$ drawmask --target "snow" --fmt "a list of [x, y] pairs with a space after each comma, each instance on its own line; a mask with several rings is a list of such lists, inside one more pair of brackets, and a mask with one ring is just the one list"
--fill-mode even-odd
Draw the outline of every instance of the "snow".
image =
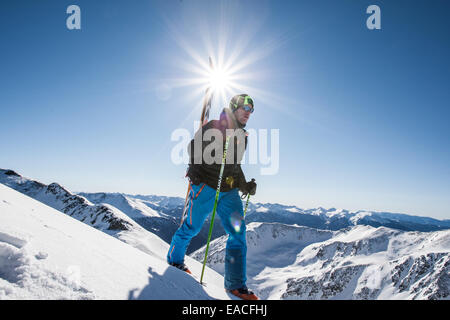
[[145, 217], [159, 217], [161, 216], [158, 212], [146, 205], [144, 200], [137, 199], [118, 193], [78, 193], [78, 195], [83, 197], [89, 201], [96, 204], [108, 204], [113, 206], [118, 209], [129, 217], [135, 219]]
[[368, 217], [369, 217], [373, 214], [371, 212], [363, 211], [355, 213], [354, 214], [350, 216], [350, 222], [355, 225], [362, 219]]
[[186, 261], [193, 273], [194, 277], [167, 265], [164, 258], [168, 245], [163, 247], [156, 245], [157, 255], [150, 255], [130, 245], [16, 191], [0, 183], [0, 299], [230, 299], [223, 289], [223, 277], [208, 267], [205, 271], [206, 287], [199, 284], [194, 276], [201, 274], [201, 264], [187, 256]]

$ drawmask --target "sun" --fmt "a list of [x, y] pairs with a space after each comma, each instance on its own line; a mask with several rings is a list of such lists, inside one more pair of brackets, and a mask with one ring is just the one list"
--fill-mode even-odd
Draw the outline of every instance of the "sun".
[[231, 76], [227, 70], [225, 70], [220, 66], [216, 67], [218, 68], [213, 68], [209, 73], [208, 78], [209, 86], [215, 91], [221, 91], [225, 90], [226, 91], [230, 88], [231, 80]]
[[209, 57], [209, 64], [205, 58], [203, 61], [197, 58], [198, 66], [190, 65], [189, 70], [197, 75], [186, 80], [186, 85], [196, 85], [200, 92], [211, 92], [215, 100], [221, 104], [225, 103], [236, 90], [237, 85], [234, 80], [238, 74], [233, 71], [229, 63], [225, 63], [220, 59], [218, 59], [215, 55], [211, 54]]

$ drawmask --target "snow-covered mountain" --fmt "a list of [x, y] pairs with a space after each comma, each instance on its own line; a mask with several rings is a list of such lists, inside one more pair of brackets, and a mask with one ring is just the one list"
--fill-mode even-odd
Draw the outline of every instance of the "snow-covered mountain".
[[378, 227], [382, 226], [405, 231], [433, 231], [450, 229], [450, 220], [440, 220], [428, 217], [422, 217], [411, 215], [395, 213], [367, 211], [363, 210], [351, 211], [333, 208], [328, 209], [322, 208], [302, 209], [295, 206], [289, 206], [278, 204], [265, 204], [258, 203], [249, 205], [246, 222], [277, 222], [285, 224], [297, 225], [329, 230], [337, 230], [351, 226], [360, 225], [369, 225], [374, 227]]
[[[209, 286], [201, 286], [194, 277], [167, 264], [164, 258], [168, 245], [161, 249], [161, 240], [154, 236], [148, 239], [148, 245], [157, 254], [148, 254], [93, 227], [89, 223], [84, 223], [8, 187], [0, 183], [0, 300], [11, 299], [171, 299], [230, 299], [223, 289], [223, 277], [208, 267], [205, 271], [205, 281]], [[194, 275], [200, 276], [202, 265], [187, 256], [186, 260]]]
[[[79, 219], [109, 232], [124, 234], [118, 230], [131, 228], [137, 224], [144, 229], [156, 235], [167, 243], [170, 243], [172, 236], [179, 225], [181, 214], [184, 204], [184, 198], [152, 195], [134, 195], [119, 193], [71, 193], [56, 183], [47, 186], [39, 182], [21, 176], [11, 170], [0, 170], [0, 182]], [[432, 231], [450, 229], [450, 220], [438, 220], [433, 218], [383, 212], [363, 211], [351, 211], [333, 208], [329, 209], [320, 208], [308, 209], [302, 209], [297, 207], [278, 204], [249, 203], [246, 219], [247, 223], [254, 222], [275, 222], [292, 225], [296, 225], [328, 230], [337, 230], [357, 225], [370, 225], [374, 227], [382, 226], [407, 231]], [[199, 234], [192, 240], [187, 252], [189, 254], [205, 245], [208, 236], [209, 222], [208, 218]], [[226, 234], [217, 214], [211, 239], [215, 239]]]
[[127, 215], [114, 206], [104, 203], [98, 204], [94, 204], [83, 197], [72, 193], [55, 183], [48, 185], [23, 177], [11, 170], [6, 170], [0, 169], [0, 183], [5, 185], [72, 217], [110, 235], [111, 235], [147, 253], [157, 256], [168, 250], [168, 244], [152, 233], [147, 231]]
[[[450, 230], [430, 232], [408, 232], [382, 227], [377, 228], [359, 225], [335, 231], [288, 225], [277, 223], [250, 223], [247, 227], [247, 241], [248, 245], [247, 262], [249, 285], [264, 299], [450, 299]], [[208, 265], [223, 275], [226, 237], [220, 237], [210, 244]], [[190, 256], [202, 262], [204, 255], [204, 247]]]

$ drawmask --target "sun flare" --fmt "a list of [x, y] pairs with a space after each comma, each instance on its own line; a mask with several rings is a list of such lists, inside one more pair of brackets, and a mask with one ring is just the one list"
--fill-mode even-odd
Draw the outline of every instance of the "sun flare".
[[210, 86], [214, 91], [227, 90], [230, 88], [230, 74], [219, 66], [210, 71], [209, 76], [209, 84]]
[[[219, 110], [228, 105], [231, 98], [235, 95], [245, 93], [257, 98], [259, 102], [263, 102], [275, 106], [284, 105], [280, 102], [280, 97], [261, 87], [267, 80], [273, 78], [271, 71], [261, 62], [280, 46], [284, 39], [282, 35], [275, 37], [271, 36], [257, 37], [263, 22], [257, 23], [259, 17], [254, 17], [252, 26], [244, 30], [238, 27], [225, 17], [243, 18], [248, 19], [248, 14], [242, 15], [242, 11], [237, 7], [226, 2], [226, 5], [220, 6], [219, 16], [205, 18], [201, 13], [201, 8], [190, 7], [185, 14], [186, 21], [198, 21], [196, 25], [182, 23], [185, 20], [167, 20], [167, 25], [173, 38], [181, 49], [174, 58], [174, 62], [180, 70], [180, 76], [166, 81], [172, 89], [184, 87], [190, 87], [184, 91], [183, 103], [192, 110], [190, 114], [196, 114], [201, 109], [205, 94], [208, 90], [213, 93], [212, 109]], [[190, 108], [193, 105], [197, 105], [195, 109]]]

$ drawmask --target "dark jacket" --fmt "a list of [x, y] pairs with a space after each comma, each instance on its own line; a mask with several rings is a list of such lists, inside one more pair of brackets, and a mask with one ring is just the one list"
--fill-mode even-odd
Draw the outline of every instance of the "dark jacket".
[[[227, 134], [231, 136], [227, 152], [227, 156], [224, 169], [221, 186], [221, 191], [226, 192], [236, 188], [243, 188], [246, 182], [245, 177], [241, 168], [241, 162], [247, 146], [247, 133], [242, 124], [237, 121], [232, 111], [228, 108], [224, 108], [220, 116], [220, 120], [212, 120], [199, 129], [188, 146], [188, 152], [190, 156], [190, 161], [187, 175], [191, 181], [197, 180], [208, 185], [215, 189], [217, 188], [225, 143]], [[216, 154], [216, 150], [221, 151]], [[194, 149], [198, 146], [198, 150]], [[219, 138], [222, 138], [220, 143]], [[192, 178], [197, 176], [197, 179]]]

